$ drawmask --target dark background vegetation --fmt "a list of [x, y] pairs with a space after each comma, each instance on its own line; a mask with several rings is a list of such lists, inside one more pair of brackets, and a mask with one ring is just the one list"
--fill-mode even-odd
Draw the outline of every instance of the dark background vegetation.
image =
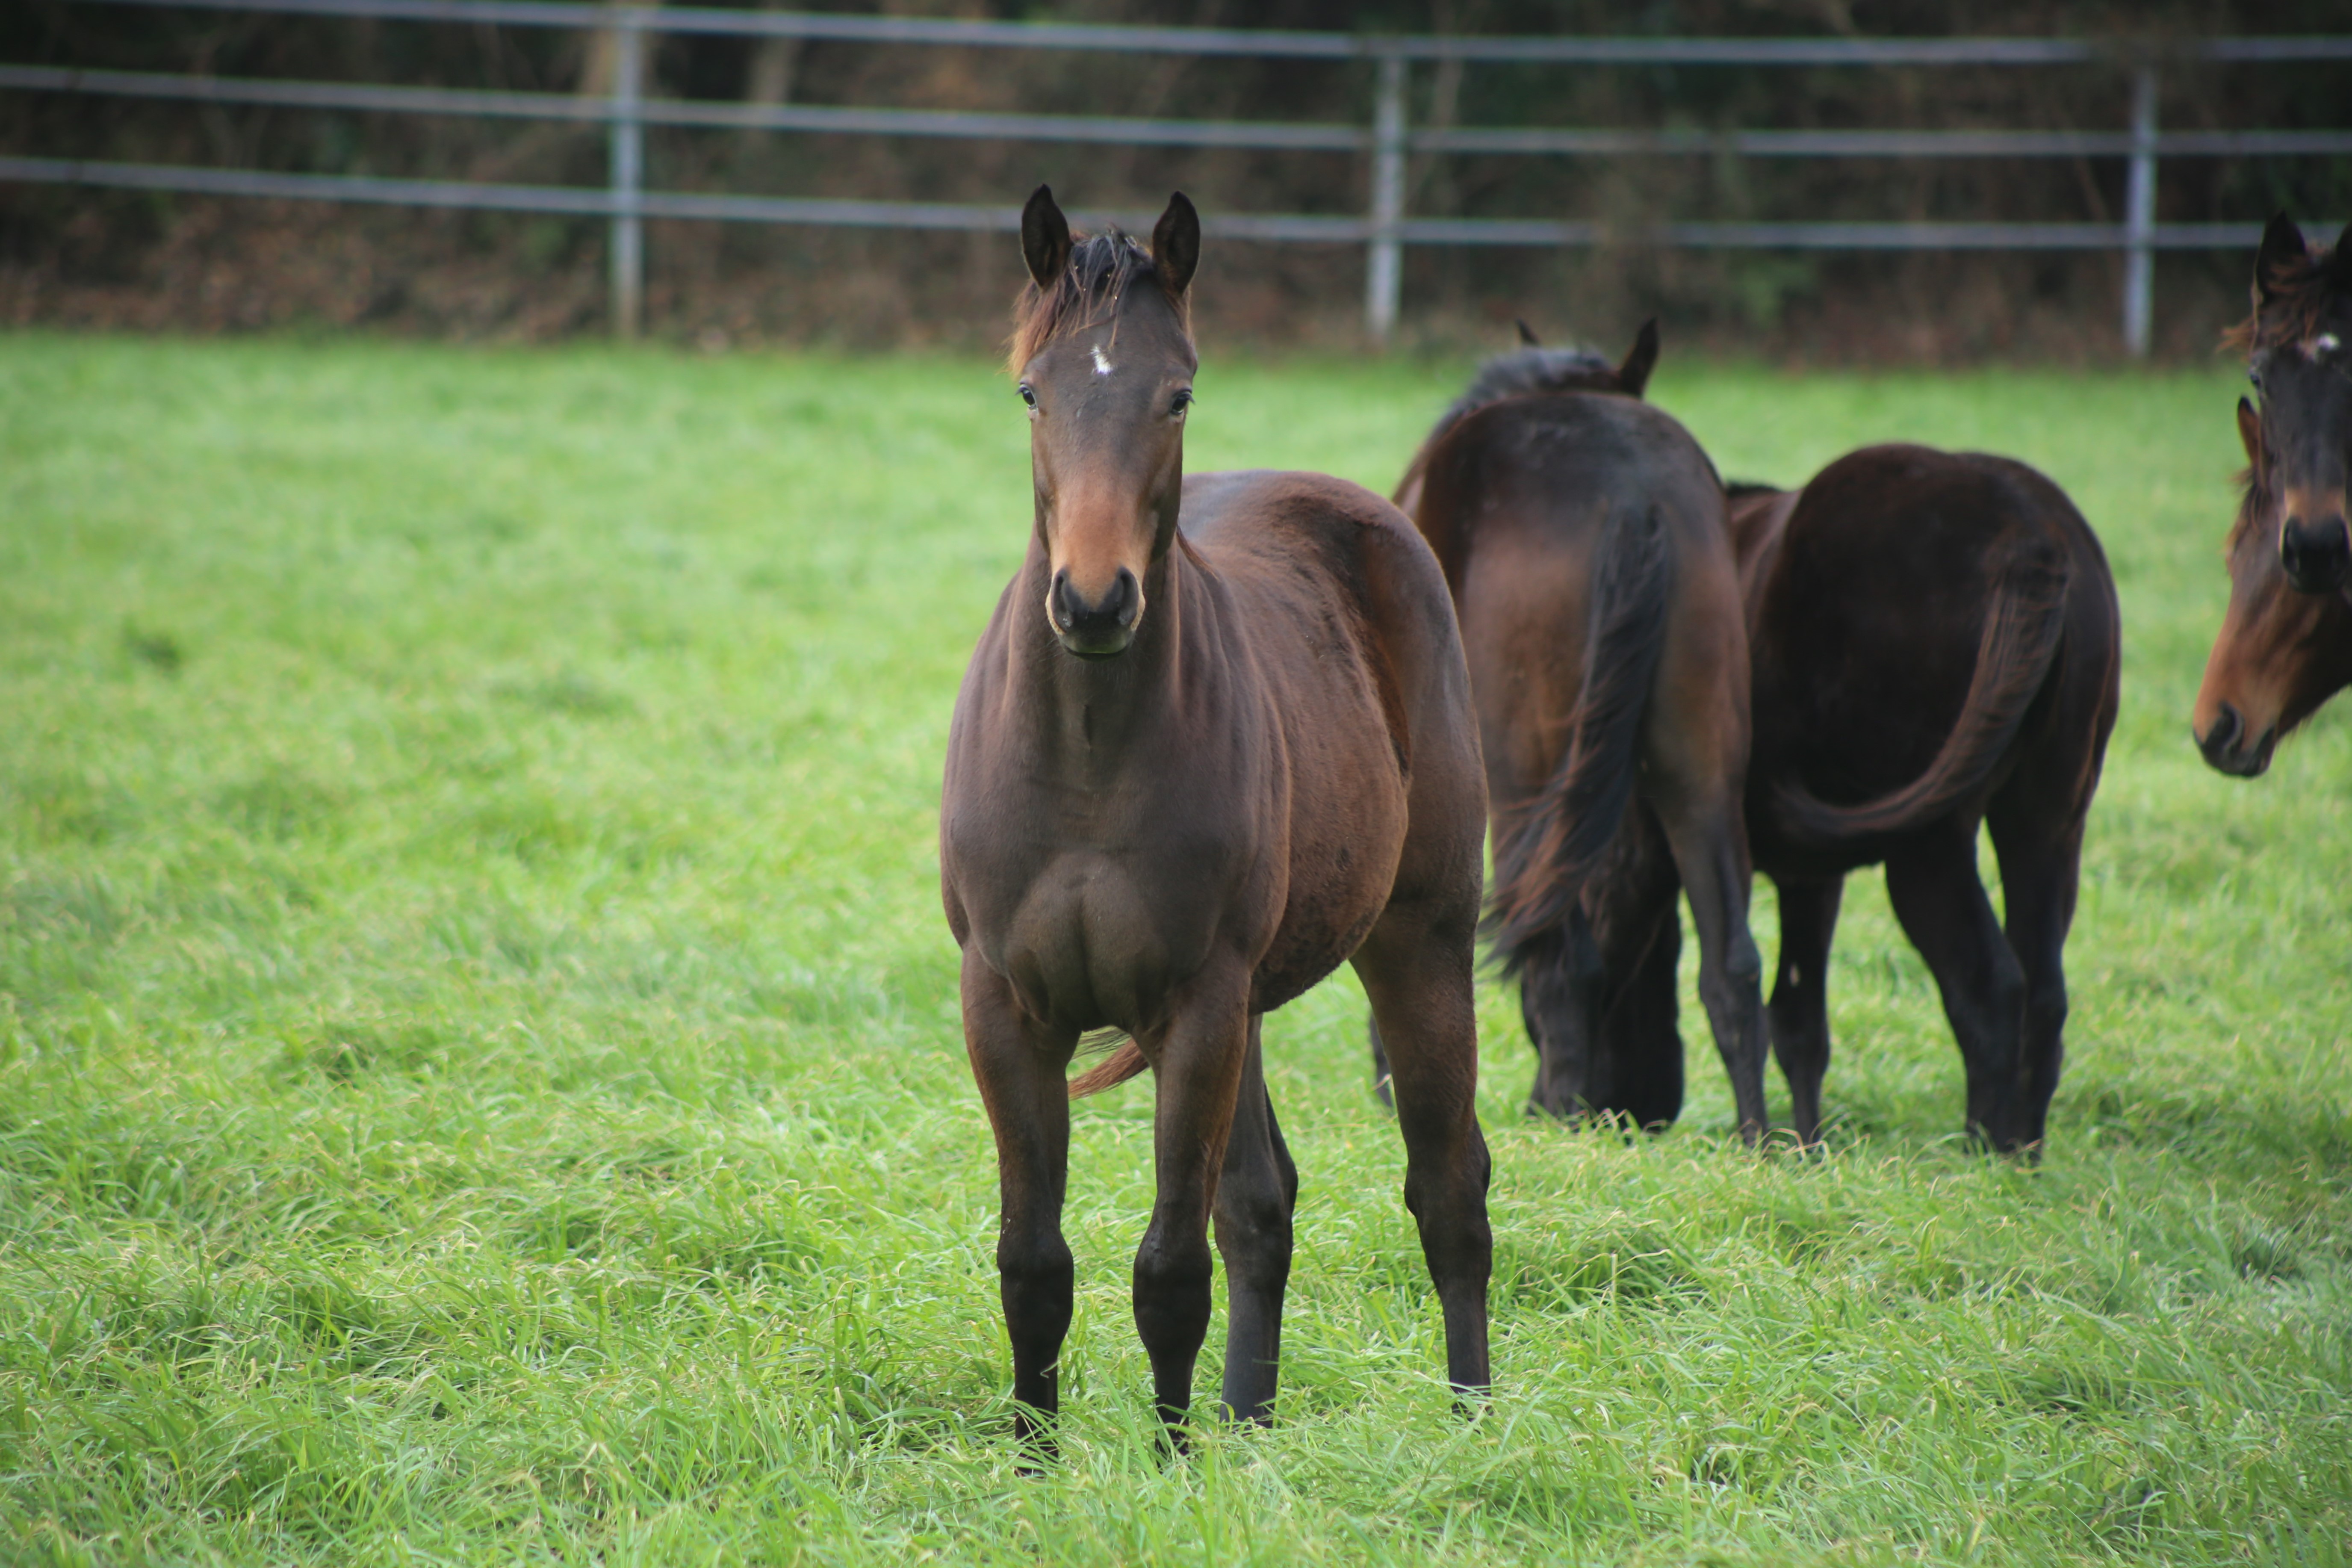
[[[0, 321], [205, 331], [357, 325], [422, 336], [541, 339], [604, 326], [603, 221], [211, 199], [0, 185]], [[1512, 316], [1612, 342], [1654, 312], [1677, 340], [1807, 361], [2080, 359], [2116, 353], [2121, 263], [2114, 255], [1819, 255], [1409, 247], [1403, 334], [1430, 346], [1494, 342]], [[2149, 5], [1939, 0], [1416, 0], [1363, 7], [1317, 0], [1076, 0], [885, 3], [822, 7], [1005, 18], [1481, 34], [1798, 36], [2057, 35], [2116, 39], [2347, 30], [2341, 0], [2191, 0]], [[651, 58], [651, 97], [1366, 123], [1369, 66], [668, 37]], [[1417, 124], [2116, 130], [2128, 123], [2128, 79], [2115, 68], [1515, 68], [1417, 66], [1409, 116]], [[2125, 172], [2120, 160], [1727, 160], [1416, 157], [1409, 173], [1410, 214], [1605, 218], [2119, 220]], [[1041, 179], [1082, 208], [1150, 209], [1180, 185], [1207, 210], [1361, 213], [1369, 174], [1362, 156], [653, 130], [647, 134], [650, 188], [1013, 203]], [[648, 322], [655, 334], [714, 347], [779, 341], [862, 346], [992, 343], [1021, 272], [1008, 237], [656, 223], [648, 233]], [[596, 37], [550, 30], [361, 22], [40, 0], [0, 5], [0, 60], [122, 68], [551, 91], [604, 91], [611, 65]], [[605, 178], [601, 127], [188, 105], [10, 92], [0, 96], [0, 152], [303, 171], [593, 184]], [[1349, 344], [1360, 331], [1362, 248], [1224, 244], [1209, 258], [1201, 325], [1228, 342]], [[2338, 127], [2352, 120], [2352, 68], [2342, 64], [2167, 68], [2160, 121], [2173, 129]], [[2313, 220], [2352, 214], [2352, 160], [2173, 158], [2161, 164], [2160, 221], [2259, 221], [2282, 206]], [[2158, 260], [2157, 352], [2200, 357], [2243, 305], [2245, 256], [2168, 254]]]

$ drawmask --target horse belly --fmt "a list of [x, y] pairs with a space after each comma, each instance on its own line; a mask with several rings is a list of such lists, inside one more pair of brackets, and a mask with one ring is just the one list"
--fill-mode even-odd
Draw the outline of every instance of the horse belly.
[[1295, 803], [1287, 894], [1282, 920], [1254, 974], [1252, 1011], [1268, 1012], [1304, 994], [1353, 954], [1382, 913], [1395, 884], [1408, 820], [1406, 785], [1385, 745], [1378, 765], [1328, 769], [1326, 777], [1296, 782], [1324, 786]]

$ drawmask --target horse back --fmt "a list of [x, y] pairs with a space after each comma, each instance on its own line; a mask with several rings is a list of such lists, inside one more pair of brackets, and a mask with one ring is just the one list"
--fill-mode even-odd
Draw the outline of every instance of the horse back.
[[1247, 627], [1252, 658], [1280, 715], [1293, 776], [1291, 919], [1260, 974], [1266, 1009], [1307, 988], [1365, 934], [1322, 930], [1311, 911], [1353, 901], [1318, 897], [1323, 890], [1360, 881], [1364, 858], [1387, 854], [1376, 904], [1360, 914], [1365, 925], [1392, 900], [1451, 900], [1474, 912], [1479, 897], [1485, 817], [1484, 781], [1461, 643], [1440, 566], [1410, 521], [1378, 495], [1349, 482], [1319, 474], [1249, 471], [1187, 476], [1181, 521], [1182, 537], [1216, 583], [1226, 624]]
[[1459, 636], [1438, 563], [1413, 527], [1392, 505], [1364, 488], [1328, 476], [1305, 472], [1235, 471], [1187, 477], [1181, 533], [1217, 578], [1254, 637], [1268, 646], [1267, 675], [1295, 697], [1358, 670], [1370, 685], [1401, 773], [1410, 773], [1421, 731], [1445, 728], [1449, 701], [1464, 694]]
[[1743, 688], [1719, 693], [1745, 721], [1745, 686], [1731, 668], [1745, 661], [1738, 588], [1719, 480], [1703, 451], [1680, 424], [1660, 410], [1623, 397], [1567, 393], [1509, 398], [1466, 416], [1432, 442], [1421, 459], [1422, 489], [1415, 521], [1443, 565], [1457, 610], [1481, 709], [1490, 781], [1505, 800], [1538, 789], [1559, 764], [1570, 719], [1586, 692], [1585, 658], [1597, 552], [1612, 519], [1654, 520], [1672, 567], [1671, 624], [1658, 628], [1667, 646], [1663, 679], [1678, 689]]

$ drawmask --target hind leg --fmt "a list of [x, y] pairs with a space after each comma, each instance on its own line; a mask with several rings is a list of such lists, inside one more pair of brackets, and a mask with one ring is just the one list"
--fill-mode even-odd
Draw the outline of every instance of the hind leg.
[[1731, 797], [1726, 793], [1681, 808], [1661, 805], [1660, 813], [1690, 905], [1700, 944], [1699, 993], [1734, 1092], [1736, 1119], [1741, 1136], [1751, 1143], [1760, 1140], [1766, 1126], [1763, 1073], [1766, 1039], [1760, 984], [1761, 962], [1748, 924], [1750, 865], [1743, 822]]
[[1768, 1011], [1770, 1043], [1790, 1092], [1793, 1127], [1801, 1142], [1811, 1146], [1820, 1139], [1821, 1089], [1832, 1050], [1826, 1001], [1827, 967], [1843, 890], [1843, 878], [1806, 879], [1777, 879], [1781, 931], [1778, 972]]
[[1591, 1082], [1602, 994], [1601, 964], [1587, 915], [1580, 905], [1570, 908], [1563, 927], [1536, 938], [1513, 955], [1518, 966], [1522, 1019], [1538, 1060], [1527, 1106], [1528, 1114], [1574, 1118], [1600, 1109]]
[[1264, 1082], [1259, 1017], [1250, 1020], [1247, 1051], [1214, 1206], [1216, 1247], [1223, 1261], [1230, 1304], [1222, 1399], [1232, 1419], [1265, 1422], [1277, 1385], [1282, 1310], [1293, 1252], [1292, 1223], [1297, 1190], [1297, 1171], [1280, 1131]]
[[961, 996], [968, 1055], [994, 1133], [1000, 1173], [1000, 1230], [996, 1251], [1002, 1305], [1013, 1352], [1018, 1434], [1024, 1441], [1043, 1437], [1058, 1405], [1058, 1356], [1071, 1320], [1075, 1266], [1061, 1226], [1070, 1129], [1065, 1072], [1076, 1041], [1041, 1039], [1020, 1011], [1007, 983], [968, 948], [962, 962]]
[[1943, 826], [1914, 837], [1886, 861], [1887, 889], [1898, 920], [1934, 975], [1966, 1068], [1968, 1085], [1967, 1128], [1971, 1138], [1996, 1147], [2011, 1147], [2011, 1118], [2015, 1094], [2026, 989], [2022, 970], [1994, 915], [1976, 868], [1975, 823]]
[[1595, 943], [1603, 979], [1588, 1091], [1598, 1107], [1620, 1115], [1639, 1128], [1669, 1125], [1678, 1115], [1685, 1088], [1682, 1043], [1677, 1027], [1681, 929], [1678, 915], [1680, 886], [1664, 837], [1648, 808], [1637, 801], [1629, 814], [1617, 851], [1605, 863], [1596, 890]]
[[1460, 907], [1392, 903], [1353, 958], [1389, 1051], [1399, 1126], [1407, 1149], [1406, 1205], [1414, 1217], [1444, 1321], [1449, 1379], [1460, 1392], [1482, 1391], [1490, 1382], [1486, 1293], [1492, 1267], [1492, 1237], [1485, 1205], [1491, 1163], [1475, 1110], [1477, 1064], [1473, 986], [1474, 903]]
[[2010, 1124], [2000, 1141], [2003, 1149], [2026, 1149], [2038, 1155], [2045, 1140], [2047, 1111], [2062, 1071], [2068, 999], [2063, 970], [2063, 948], [2076, 903], [2084, 823], [2079, 817], [2064, 816], [2054, 824], [2038, 811], [1997, 799], [1989, 822], [2002, 876], [2008, 942], [2022, 968], [2025, 990], [2021, 1053]]
[[1210, 1320], [1213, 1268], [1208, 1231], [1253, 1036], [1246, 970], [1236, 964], [1214, 965], [1197, 981], [1160, 1042], [1155, 1069], [1154, 1159], [1156, 1187], [1152, 1214], [1134, 1260], [1132, 1295], [1134, 1318], [1151, 1365], [1156, 1403], [1172, 1446], [1181, 1447], [1195, 1364]]

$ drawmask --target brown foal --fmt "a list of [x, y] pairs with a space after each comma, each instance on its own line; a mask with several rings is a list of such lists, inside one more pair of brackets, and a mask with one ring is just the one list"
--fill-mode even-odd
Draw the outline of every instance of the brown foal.
[[[978, 645], [954, 710], [942, 804], [942, 892], [961, 949], [967, 1051], [997, 1141], [1002, 1205], [997, 1257], [1024, 1437], [1047, 1442], [1075, 1268], [1061, 1230], [1072, 1097], [1152, 1069], [1157, 1197], [1133, 1268], [1133, 1310], [1170, 1436], [1179, 1442], [1211, 1307], [1211, 1217], [1230, 1296], [1223, 1403], [1235, 1418], [1265, 1420], [1274, 1398], [1297, 1178], [1265, 1088], [1259, 1018], [1352, 960], [1390, 1045], [1408, 1169], [1404, 1192], [1443, 1310], [1450, 1380], [1465, 1392], [1487, 1384], [1488, 1156], [1476, 1119], [1473, 965], [1485, 801], [1465, 668], [1439, 566], [1404, 517], [1370, 491], [1318, 474], [1182, 474], [1182, 436], [1196, 362], [1185, 306], [1200, 244], [1192, 205], [1173, 196], [1147, 251], [1118, 232], [1077, 240], [1043, 186], [1023, 214], [1025, 289], [1012, 358], [1031, 421], [1035, 521], [1026, 556]], [[1130, 1037], [1116, 1057], [1072, 1084], [1065, 1077], [1083, 1034], [1108, 1027]]]

